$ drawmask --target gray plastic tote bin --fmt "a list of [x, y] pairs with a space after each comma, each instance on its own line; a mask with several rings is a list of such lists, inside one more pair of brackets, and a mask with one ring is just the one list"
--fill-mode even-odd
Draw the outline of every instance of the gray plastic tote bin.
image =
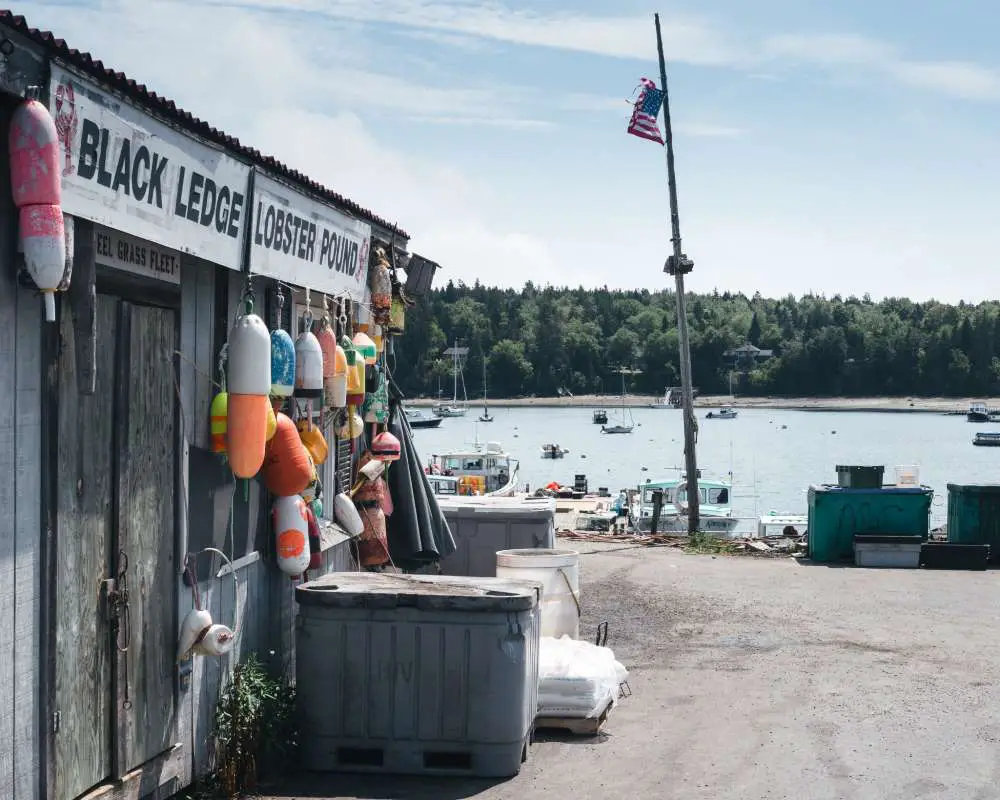
[[555, 524], [556, 502], [551, 498], [438, 497], [438, 502], [452, 532], [456, 545], [456, 551], [440, 561], [441, 573], [448, 575], [477, 576], [494, 576], [496, 568], [496, 553], [503, 550], [536, 548], [551, 549], [555, 546]]
[[447, 774], [487, 777], [507, 777], [517, 774], [527, 754], [537, 707], [538, 661], [541, 584], [501, 579], [366, 573], [332, 573], [297, 587], [296, 672], [302, 766], [317, 771], [368, 771], [401, 774]]

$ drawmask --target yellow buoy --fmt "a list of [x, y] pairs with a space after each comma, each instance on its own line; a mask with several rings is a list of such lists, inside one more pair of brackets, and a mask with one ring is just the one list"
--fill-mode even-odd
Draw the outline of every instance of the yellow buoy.
[[277, 429], [277, 420], [272, 403], [268, 403], [267, 416], [266, 441], [270, 441], [274, 435]]
[[223, 454], [227, 453], [228, 393], [220, 392], [214, 397], [210, 407], [210, 418], [211, 448], [213, 452]]

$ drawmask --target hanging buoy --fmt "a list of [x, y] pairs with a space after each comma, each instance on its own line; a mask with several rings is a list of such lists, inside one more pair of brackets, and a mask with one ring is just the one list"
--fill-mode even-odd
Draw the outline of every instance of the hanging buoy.
[[30, 99], [19, 105], [11, 116], [8, 139], [11, 186], [15, 205], [20, 208], [32, 205], [61, 205], [60, 141], [54, 119], [46, 106], [36, 99]]
[[359, 406], [364, 402], [365, 386], [365, 367], [363, 358], [359, 356], [350, 339], [345, 336], [342, 342], [342, 347], [345, 353], [347, 367], [346, 398], [347, 406]]
[[11, 117], [8, 140], [11, 185], [14, 202], [19, 209], [19, 244], [25, 260], [25, 267], [44, 297], [46, 321], [55, 321], [54, 291], [67, 284], [66, 228], [61, 209], [60, 144], [55, 122], [48, 109], [36, 99], [29, 99], [17, 107]]
[[324, 380], [325, 401], [328, 407], [335, 409], [343, 408], [347, 406], [348, 365], [345, 351], [340, 345], [336, 345], [334, 356], [334, 369], [332, 377]]
[[328, 320], [324, 319], [321, 323], [319, 331], [315, 335], [320, 347], [322, 355], [323, 373], [324, 379], [332, 378], [335, 373], [336, 352], [337, 344], [336, 338], [332, 328], [329, 324]]
[[230, 464], [235, 475], [240, 478], [250, 478], [257, 474], [263, 464], [266, 444], [269, 395], [271, 388], [271, 340], [265, 324], [260, 317], [248, 311], [238, 318], [229, 334], [228, 349], [228, 404], [227, 447]]
[[338, 439], [356, 439], [363, 433], [364, 427], [364, 421], [354, 406], [350, 406], [338, 415], [335, 425], [335, 433]]
[[334, 517], [336, 521], [351, 537], [358, 537], [364, 530], [363, 522], [354, 503], [347, 492], [340, 492], [334, 498]]
[[363, 529], [358, 539], [358, 560], [361, 567], [381, 566], [389, 561], [389, 556], [385, 516], [379, 504], [376, 503], [357, 509], [362, 521]]
[[369, 272], [369, 286], [371, 293], [372, 318], [376, 324], [388, 323], [392, 294], [392, 287], [390, 263], [383, 247], [376, 247], [374, 251], [375, 263], [371, 265]]
[[278, 328], [270, 333], [271, 361], [271, 381], [270, 394], [276, 397], [283, 398], [292, 397], [295, 387], [296, 365], [296, 357], [295, 346], [289, 334], [282, 329]]
[[378, 351], [374, 341], [364, 331], [358, 331], [354, 336], [352, 342], [355, 348], [363, 359], [366, 365], [371, 365], [375, 363], [377, 359]]
[[62, 282], [66, 267], [66, 242], [63, 216], [59, 206], [54, 204], [42, 205], [23, 206], [19, 212], [19, 235], [26, 268], [44, 298], [46, 321], [55, 321], [55, 306], [54, 293]]
[[372, 441], [370, 449], [372, 455], [376, 458], [384, 462], [390, 462], [399, 460], [401, 452], [401, 445], [399, 440], [395, 435], [388, 431], [383, 431], [375, 436]]
[[308, 486], [313, 476], [313, 465], [308, 452], [300, 438], [294, 422], [283, 413], [276, 413], [277, 430], [266, 446], [266, 455], [263, 461], [263, 477], [265, 485], [272, 494], [280, 496], [298, 495]]
[[322, 465], [326, 460], [328, 456], [328, 445], [319, 427], [307, 419], [300, 419], [297, 424], [299, 435], [302, 442], [309, 452], [315, 463]]
[[276, 556], [279, 569], [284, 573], [293, 576], [301, 575], [309, 567], [310, 555], [308, 543], [308, 520], [306, 503], [297, 496], [276, 496], [272, 506], [272, 522], [276, 539]]
[[302, 398], [318, 398], [322, 396], [323, 382], [323, 355], [319, 342], [308, 326], [297, 338], [295, 344], [295, 385], [294, 396]]
[[311, 501], [310, 506], [318, 519], [322, 518], [323, 512], [323, 505], [322, 501], [318, 495], [316, 498]]
[[404, 332], [406, 307], [404, 299], [399, 295], [394, 293], [391, 304], [388, 331], [390, 334], [399, 335]]
[[210, 418], [211, 448], [214, 453], [225, 454], [227, 450], [227, 423], [228, 413], [227, 409], [228, 393], [220, 392], [213, 398], [210, 408]]
[[229, 652], [235, 644], [235, 634], [228, 626], [221, 624], [212, 624], [201, 639], [194, 647], [194, 652], [200, 655], [211, 656], [220, 656]]
[[267, 403], [267, 418], [266, 441], [270, 441], [276, 432], [277, 427], [276, 413], [271, 402]]
[[208, 610], [195, 607], [190, 610], [182, 622], [178, 648], [178, 662], [182, 662], [188, 658], [197, 642], [210, 628], [212, 624], [212, 617]]

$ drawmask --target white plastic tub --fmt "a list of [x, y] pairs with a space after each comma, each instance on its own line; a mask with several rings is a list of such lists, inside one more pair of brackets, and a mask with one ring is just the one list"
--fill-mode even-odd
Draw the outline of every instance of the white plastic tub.
[[565, 635], [577, 640], [579, 633], [580, 602], [579, 581], [579, 552], [570, 550], [544, 549], [513, 549], [496, 552], [496, 577], [511, 580], [527, 580], [543, 584], [541, 608], [541, 635], [556, 638]]
[[915, 569], [919, 567], [922, 544], [921, 536], [886, 536], [872, 535], [855, 537], [854, 547], [855, 565], [859, 567], [880, 568], [910, 568]]

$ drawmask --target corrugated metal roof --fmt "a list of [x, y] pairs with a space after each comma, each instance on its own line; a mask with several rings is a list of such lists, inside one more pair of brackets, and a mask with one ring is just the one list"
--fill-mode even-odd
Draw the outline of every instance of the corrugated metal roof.
[[53, 56], [57, 57], [103, 83], [116, 89], [139, 104], [152, 109], [205, 139], [240, 154], [248, 160], [331, 202], [336, 206], [408, 239], [408, 234], [402, 229], [345, 197], [312, 180], [307, 176], [286, 166], [275, 158], [244, 145], [236, 138], [213, 127], [123, 73], [109, 68], [90, 54], [69, 47], [66, 42], [48, 31], [42, 31], [29, 26], [24, 17], [0, 8], [0, 23], [36, 43]]

